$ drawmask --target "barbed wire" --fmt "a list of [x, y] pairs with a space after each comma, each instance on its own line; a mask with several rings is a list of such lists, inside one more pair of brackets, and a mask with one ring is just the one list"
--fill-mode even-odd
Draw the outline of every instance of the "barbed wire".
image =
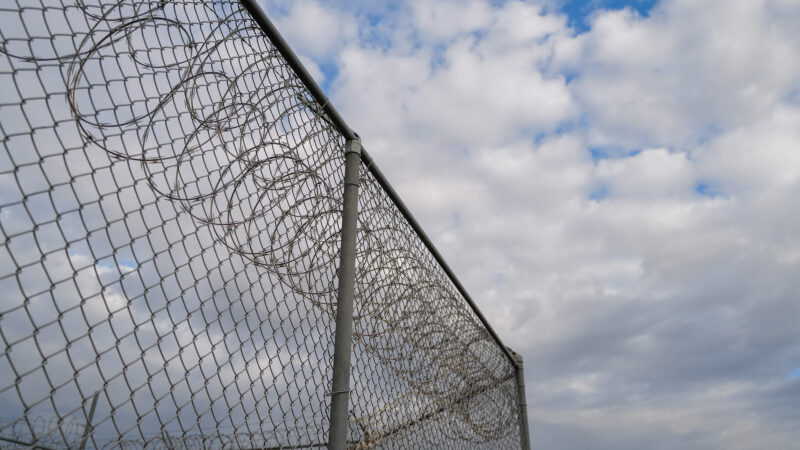
[[[26, 0], [0, 5], [0, 84], [0, 176], [1, 288], [6, 294], [0, 302], [0, 399], [14, 418], [0, 424], [0, 433], [24, 447], [151, 448], [312, 448], [326, 443], [341, 221], [345, 140], [270, 40], [237, 0]], [[366, 165], [361, 164], [349, 447], [357, 448], [515, 448], [520, 446], [514, 367]], [[37, 417], [51, 417], [46, 427]]]
[[79, 444], [83, 436], [86, 424], [74, 418], [65, 418], [36, 416], [27, 418], [0, 418], [0, 427], [4, 431], [0, 436], [0, 448], [19, 447], [38, 439], [39, 445], [45, 447], [58, 446], [65, 442], [71, 447]]

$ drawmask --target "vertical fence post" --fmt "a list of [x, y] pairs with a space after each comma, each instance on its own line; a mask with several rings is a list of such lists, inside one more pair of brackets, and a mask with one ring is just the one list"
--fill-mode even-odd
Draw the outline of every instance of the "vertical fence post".
[[98, 391], [94, 394], [90, 409], [87, 419], [87, 423], [84, 429], [84, 431], [79, 449], [80, 450], [84, 450], [86, 447], [86, 445], [93, 427], [92, 424], [100, 391]]
[[524, 373], [523, 360], [522, 356], [512, 351], [512, 354], [517, 363], [515, 370], [515, 374], [517, 385], [518, 404], [519, 412], [519, 420], [521, 447], [526, 450], [530, 450], [530, 439], [528, 423], [526, 395], [524, 380]]
[[358, 213], [358, 195], [361, 146], [359, 141], [349, 140], [346, 144], [342, 223], [340, 264], [338, 276], [338, 288], [331, 399], [330, 422], [328, 441], [328, 448], [334, 450], [345, 450], [348, 427], [348, 416], [350, 369], [352, 338], [357, 223]]

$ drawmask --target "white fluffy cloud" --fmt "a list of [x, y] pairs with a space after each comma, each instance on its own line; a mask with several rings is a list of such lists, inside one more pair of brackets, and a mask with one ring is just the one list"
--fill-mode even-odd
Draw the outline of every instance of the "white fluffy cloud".
[[[358, 24], [358, 35], [334, 35], [338, 44], [305, 53], [320, 64], [333, 61], [337, 69], [329, 94], [445, 255], [506, 342], [525, 356], [533, 443], [536, 448], [792, 448], [800, 439], [796, 426], [800, 402], [800, 378], [791, 375], [800, 365], [800, 307], [795, 297], [800, 288], [800, 217], [794, 211], [800, 188], [800, 2], [791, 0], [661, 1], [645, 18], [629, 9], [593, 12], [587, 32], [579, 33], [548, 3], [474, 1], [466, 2], [393, 2], [388, 5], [312, 3], [333, 17]], [[302, 50], [310, 41], [288, 41]]]
[[716, 1], [702, 2], [675, 0], [658, 4], [646, 20], [629, 10], [600, 13], [593, 18], [591, 32], [579, 35], [571, 42], [563, 42], [564, 53], [559, 63], [578, 73], [572, 90], [585, 106], [588, 121], [590, 142], [595, 145], [632, 147], [654, 145], [691, 145], [720, 131], [755, 120], [783, 101], [788, 94], [798, 89], [800, 38], [795, 30], [800, 11], [796, 2], [754, 1]]
[[302, 0], [284, 5], [285, 15], [279, 16], [278, 24], [281, 30], [286, 33], [286, 38], [291, 40], [293, 46], [299, 53], [318, 61], [323, 62], [331, 55], [340, 50], [343, 45], [357, 36], [357, 24], [354, 18], [340, 13], [335, 9], [324, 6], [311, 0]]
[[[335, 95], [344, 114], [353, 117], [353, 126], [368, 133], [403, 138], [415, 136], [443, 145], [470, 145], [501, 140], [522, 130], [534, 133], [552, 129], [565, 120], [573, 117], [577, 111], [563, 76], [546, 74], [538, 70], [552, 54], [553, 34], [564, 33], [563, 19], [541, 16], [542, 8], [515, 2], [497, 12], [484, 2], [474, 2], [465, 7], [447, 3], [432, 5], [422, 3], [411, 5], [410, 16], [422, 24], [411, 31], [399, 32], [400, 37], [414, 36], [418, 44], [384, 48], [364, 43], [353, 43], [342, 52], [339, 76], [335, 84]], [[536, 22], [532, 28], [528, 18]], [[374, 100], [393, 99], [388, 102]]]

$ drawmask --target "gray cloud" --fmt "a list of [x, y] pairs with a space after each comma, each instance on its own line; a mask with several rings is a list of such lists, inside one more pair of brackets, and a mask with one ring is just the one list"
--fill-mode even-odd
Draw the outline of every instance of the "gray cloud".
[[[321, 7], [347, 14], [359, 22], [359, 37], [325, 58], [338, 62], [331, 96], [417, 215], [507, 343], [525, 355], [534, 448], [689, 448], [710, 449], [795, 448], [800, 439], [796, 426], [800, 405], [794, 372], [800, 364], [798, 282], [800, 254], [796, 200], [800, 191], [797, 89], [799, 85], [797, 6], [785, 1], [660, 2], [646, 19], [628, 11], [596, 11], [589, 31], [580, 35], [566, 27], [566, 19], [535, 4], [476, 2], [448, 14], [449, 2], [433, 7], [410, 2], [385, 9], [365, 5], [366, 14], [334, 2], [320, 2]], [[497, 93], [506, 88], [517, 90], [512, 100]], [[437, 13], [454, 18], [440, 27]], [[370, 13], [383, 20], [366, 20]]]

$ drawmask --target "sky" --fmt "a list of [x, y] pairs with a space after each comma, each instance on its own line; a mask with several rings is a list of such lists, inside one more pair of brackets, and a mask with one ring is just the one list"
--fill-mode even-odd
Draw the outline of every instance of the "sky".
[[800, 0], [558, 1], [407, 1], [265, 0], [262, 5], [405, 200], [507, 345], [524, 355], [533, 449], [723, 449], [800, 448], [800, 232], [798, 209], [800, 183]]

